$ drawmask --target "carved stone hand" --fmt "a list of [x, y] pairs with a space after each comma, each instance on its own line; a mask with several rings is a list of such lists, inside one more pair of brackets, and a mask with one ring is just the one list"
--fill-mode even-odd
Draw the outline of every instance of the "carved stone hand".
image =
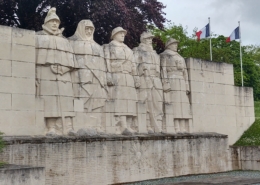
[[169, 82], [165, 82], [163, 85], [163, 91], [166, 93], [170, 91], [171, 89]]
[[141, 86], [140, 79], [140, 77], [139, 76], [135, 76], [134, 79], [135, 83], [135, 87], [138, 88]]
[[112, 77], [110, 73], [107, 73], [107, 85], [110, 86], [114, 86], [113, 80]]

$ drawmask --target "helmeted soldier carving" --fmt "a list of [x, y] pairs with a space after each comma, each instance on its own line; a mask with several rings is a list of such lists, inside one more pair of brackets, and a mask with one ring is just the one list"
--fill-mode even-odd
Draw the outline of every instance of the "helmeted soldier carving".
[[106, 68], [103, 51], [103, 48], [94, 41], [93, 38], [95, 28], [93, 24], [90, 20], [81, 20], [78, 25], [75, 34], [71, 37], [69, 39], [72, 46], [77, 59], [78, 65], [79, 70], [74, 72], [75, 76], [75, 80], [74, 91], [76, 97], [84, 101], [84, 111], [89, 115], [88, 120], [84, 120], [86, 124], [93, 121], [89, 119], [93, 119], [96, 125], [98, 131], [101, 132], [101, 123], [104, 123], [104, 117], [103, 115], [105, 103], [107, 97], [106, 82]]
[[162, 78], [165, 94], [164, 92], [165, 102], [172, 104], [173, 108], [173, 113], [175, 132], [190, 132], [190, 122], [192, 117], [190, 104], [189, 97], [190, 91], [188, 79], [188, 74], [186, 64], [184, 58], [178, 54], [177, 50], [178, 46], [178, 41], [172, 38], [170, 38], [166, 43], [166, 50], [162, 53], [160, 55], [161, 60]]
[[162, 130], [163, 106], [163, 96], [162, 83], [160, 77], [160, 58], [154, 49], [153, 51], [152, 41], [154, 37], [150, 32], [143, 32], [140, 37], [141, 42], [139, 46], [133, 49], [134, 53], [135, 59], [138, 65], [137, 70], [140, 77], [140, 86], [138, 96], [139, 101], [142, 101], [146, 103], [147, 111], [147, 125], [148, 133], [159, 132], [163, 131]]
[[74, 98], [72, 85], [71, 74], [70, 72], [74, 69], [75, 65], [75, 58], [70, 44], [67, 39], [62, 36], [63, 29], [59, 30], [60, 20], [56, 13], [56, 8], [51, 8], [48, 13], [45, 19], [42, 31], [37, 32], [36, 39], [36, 81], [37, 97], [44, 99], [44, 116], [47, 128], [47, 135], [63, 134], [67, 134], [74, 135], [75, 133], [73, 129], [73, 117], [75, 116], [74, 112], [73, 101]]
[[132, 50], [123, 43], [126, 35], [127, 31], [120, 27], [116, 27], [112, 32], [111, 39], [113, 40], [108, 44], [104, 46], [104, 52], [108, 70], [108, 74], [107, 79], [109, 88], [109, 99], [114, 101], [115, 105], [114, 110], [115, 114], [115, 118], [121, 126], [120, 132], [124, 134], [133, 133], [134, 131], [131, 126], [135, 123], [135, 119], [137, 114], [136, 109], [137, 98], [136, 87], [139, 87], [139, 79], [136, 73], [136, 65], [134, 61], [133, 54]]

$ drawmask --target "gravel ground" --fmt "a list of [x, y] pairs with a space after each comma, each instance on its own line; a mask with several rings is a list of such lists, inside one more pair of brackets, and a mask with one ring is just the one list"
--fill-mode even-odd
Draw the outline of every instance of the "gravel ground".
[[260, 185], [260, 171], [233, 171], [229, 172], [212, 174], [197, 175], [185, 176], [177, 177], [154, 180], [126, 184], [129, 185], [183, 185], [190, 184], [197, 185], [202, 184], [200, 185], [220, 184], [227, 185], [231, 184], [238, 185], [245, 185], [247, 184]]

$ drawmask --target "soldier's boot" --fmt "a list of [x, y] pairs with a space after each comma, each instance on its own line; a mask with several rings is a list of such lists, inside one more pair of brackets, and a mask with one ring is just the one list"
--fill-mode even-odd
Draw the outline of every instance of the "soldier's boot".
[[98, 118], [96, 123], [97, 125], [96, 129], [97, 133], [103, 135], [101, 134], [105, 134], [105, 133], [104, 129], [102, 125], [102, 121], [101, 121], [103, 117], [102, 113], [98, 113]]
[[46, 118], [46, 122], [47, 130], [46, 136], [57, 136], [56, 129], [56, 122], [57, 118]]
[[132, 133], [136, 133], [138, 132], [134, 130], [134, 128], [133, 130], [131, 126], [133, 125], [134, 118], [132, 115], [131, 117], [127, 117], [127, 129], [130, 130], [128, 131]]
[[181, 132], [180, 129], [180, 124], [178, 119], [174, 120], [175, 133], [180, 133]]
[[148, 130], [148, 134], [153, 134], [154, 132], [154, 131], [151, 126], [152, 125], [148, 125], [147, 132]]
[[189, 119], [182, 119], [180, 123], [181, 131], [183, 133], [189, 133]]
[[152, 130], [150, 119], [149, 114], [147, 114], [146, 119], [147, 124], [147, 128], [148, 134], [153, 134], [154, 132], [153, 128]]
[[121, 130], [121, 134], [124, 135], [132, 135], [133, 133], [128, 129], [127, 125], [126, 116], [120, 116]]
[[97, 133], [100, 134], [105, 134], [105, 132], [101, 126], [98, 126], [96, 129]]
[[78, 134], [74, 131], [73, 127], [72, 118], [71, 117], [67, 117], [65, 118], [66, 126], [66, 134], [69, 136], [75, 136]]

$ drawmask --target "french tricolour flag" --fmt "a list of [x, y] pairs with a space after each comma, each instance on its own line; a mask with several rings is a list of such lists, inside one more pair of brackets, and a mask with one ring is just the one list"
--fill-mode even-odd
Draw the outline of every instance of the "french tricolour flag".
[[229, 42], [240, 38], [240, 34], [239, 27], [237, 27], [226, 40], [226, 42]]
[[200, 30], [201, 31], [196, 32], [197, 40], [199, 41], [201, 39], [206, 38], [210, 36], [210, 24], [208, 23], [205, 27]]

